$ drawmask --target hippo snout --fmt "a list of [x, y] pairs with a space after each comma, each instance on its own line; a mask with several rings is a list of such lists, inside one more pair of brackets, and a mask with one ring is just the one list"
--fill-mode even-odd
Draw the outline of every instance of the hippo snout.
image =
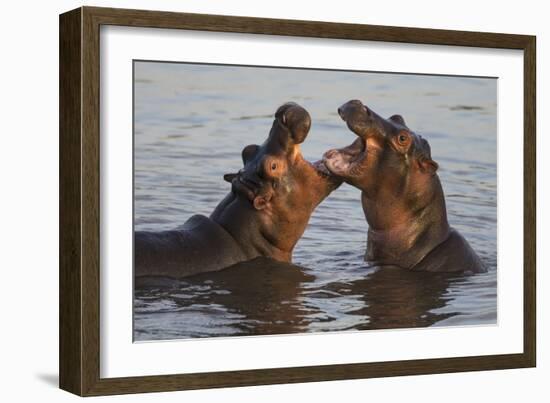
[[311, 118], [308, 112], [301, 106], [293, 102], [288, 102], [277, 109], [275, 116], [290, 132], [294, 143], [299, 144], [304, 141], [311, 127]]
[[352, 100], [347, 102], [340, 106], [337, 110], [339, 115], [344, 121], [353, 120], [360, 118], [365, 119], [369, 119], [372, 115], [371, 111], [359, 100]]

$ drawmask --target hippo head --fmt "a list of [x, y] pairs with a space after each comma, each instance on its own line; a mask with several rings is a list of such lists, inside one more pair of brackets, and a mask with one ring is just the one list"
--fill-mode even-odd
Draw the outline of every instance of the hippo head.
[[337, 111], [349, 129], [359, 137], [349, 146], [341, 149], [335, 149], [327, 151], [324, 156], [324, 163], [328, 170], [348, 183], [362, 190], [364, 195], [369, 198], [374, 198], [381, 192], [394, 197], [413, 196], [417, 193], [413, 189], [418, 187], [419, 182], [428, 181], [435, 173], [438, 167], [431, 157], [430, 147], [427, 141], [410, 130], [401, 115], [394, 115], [385, 120], [358, 100], [352, 100], [339, 107]]
[[335, 177], [327, 171], [321, 161], [311, 163], [304, 159], [299, 146], [307, 137], [311, 124], [310, 114], [296, 103], [289, 102], [278, 108], [268, 137], [262, 145], [247, 145], [241, 153], [244, 166], [238, 173], [225, 175], [224, 179], [232, 184], [232, 192], [250, 203], [252, 207], [263, 217], [266, 224], [262, 232], [269, 237], [284, 238], [295, 243], [303, 233], [312, 212], [317, 205], [342, 183], [341, 179]]

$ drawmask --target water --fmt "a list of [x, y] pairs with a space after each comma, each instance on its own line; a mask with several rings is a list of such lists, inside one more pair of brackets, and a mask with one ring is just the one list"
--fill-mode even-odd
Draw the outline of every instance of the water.
[[222, 180], [223, 174], [242, 168], [240, 153], [244, 145], [264, 142], [272, 123], [272, 115], [278, 106], [287, 101], [296, 101], [310, 112], [314, 124], [301, 150], [309, 161], [318, 160], [326, 149], [348, 145], [355, 138], [337, 115], [336, 108], [349, 99], [360, 99], [383, 117], [401, 113], [409, 127], [430, 141], [433, 157], [440, 165], [439, 173], [446, 196], [449, 222], [465, 236], [489, 269], [488, 273], [471, 276], [406, 272], [402, 270], [367, 268], [363, 260], [367, 229], [360, 203], [360, 191], [346, 184], [330, 195], [314, 212], [304, 235], [295, 248], [292, 265], [282, 265], [262, 258], [226, 270], [176, 281], [166, 279], [146, 284], [136, 283], [134, 307], [134, 336], [136, 340], [149, 340], [260, 334], [491, 324], [497, 321], [496, 99], [497, 83], [495, 79], [301, 70], [143, 62], [135, 62], [135, 229], [140, 230], [171, 230], [194, 214], [208, 215], [230, 190], [230, 185]]

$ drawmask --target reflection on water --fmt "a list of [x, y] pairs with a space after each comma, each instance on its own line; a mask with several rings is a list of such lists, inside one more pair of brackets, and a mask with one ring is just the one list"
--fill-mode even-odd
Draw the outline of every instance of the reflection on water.
[[384, 116], [401, 113], [410, 127], [429, 140], [434, 158], [440, 165], [439, 173], [446, 195], [449, 220], [469, 241], [489, 268], [490, 272], [468, 277], [443, 274], [420, 273], [388, 268], [367, 268], [363, 261], [367, 227], [361, 208], [359, 190], [344, 184], [320, 205], [294, 252], [294, 266], [259, 258], [216, 273], [209, 273], [181, 280], [143, 279], [136, 283], [134, 307], [135, 340], [146, 340], [239, 335], [484, 324], [495, 324], [497, 316], [496, 229], [496, 80], [466, 78], [209, 66], [182, 64], [139, 62], [135, 65], [135, 225], [137, 230], [161, 230], [174, 228], [196, 213], [208, 215], [229, 190], [229, 185], [222, 180], [223, 174], [241, 168], [240, 151], [246, 144], [262, 142], [267, 135], [276, 106], [291, 100], [301, 104], [312, 114], [313, 128], [301, 150], [309, 160], [318, 159], [326, 149], [349, 144], [353, 138], [335, 112], [337, 106], [349, 99], [358, 98]]

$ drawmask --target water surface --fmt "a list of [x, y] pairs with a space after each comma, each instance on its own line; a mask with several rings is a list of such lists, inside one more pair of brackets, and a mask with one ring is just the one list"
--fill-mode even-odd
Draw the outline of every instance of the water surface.
[[230, 185], [222, 180], [223, 174], [236, 171], [243, 166], [239, 155], [244, 145], [264, 142], [272, 123], [272, 115], [278, 106], [287, 101], [296, 101], [310, 111], [313, 121], [312, 129], [301, 150], [310, 161], [319, 159], [326, 149], [347, 145], [355, 138], [337, 115], [336, 108], [349, 99], [360, 99], [383, 117], [401, 113], [410, 128], [429, 140], [446, 196], [449, 222], [465, 236], [489, 269], [488, 273], [468, 277], [444, 274], [410, 273], [403, 270], [368, 268], [363, 260], [367, 229], [360, 203], [360, 191], [345, 184], [327, 198], [313, 214], [305, 234], [295, 248], [292, 265], [283, 265], [262, 258], [216, 273], [205, 274], [181, 280], [164, 280], [146, 284], [136, 282], [134, 306], [134, 338], [138, 340], [391, 328], [493, 324], [497, 318], [497, 283], [496, 105], [497, 83], [496, 79], [203, 65], [147, 62], [135, 62], [134, 156], [135, 160], [135, 230], [156, 230], [174, 229], [195, 213], [208, 215], [230, 190]]

